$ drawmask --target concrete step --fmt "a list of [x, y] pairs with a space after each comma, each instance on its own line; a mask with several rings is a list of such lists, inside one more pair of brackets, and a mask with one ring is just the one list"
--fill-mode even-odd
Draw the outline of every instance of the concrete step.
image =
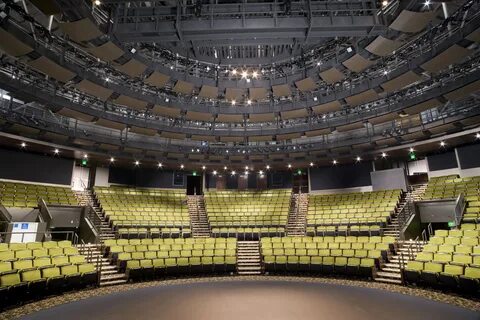
[[385, 267], [381, 268], [381, 271], [384, 272], [399, 273], [400, 273], [400, 268], [398, 267], [399, 268], [389, 267]]
[[399, 273], [394, 272], [390, 272], [378, 271], [376, 275], [383, 278], [401, 279], [401, 274]]
[[102, 267], [101, 273], [101, 277], [108, 276], [108, 275], [117, 274], [118, 272], [118, 271], [114, 269], [112, 270], [106, 270], [103, 268]]
[[261, 273], [261, 271], [238, 271], [238, 275], [260, 275]]
[[100, 287], [111, 286], [115, 285], [119, 285], [127, 283], [127, 280], [125, 279], [117, 279], [119, 280], [106, 281], [100, 282]]
[[398, 285], [402, 284], [402, 281], [397, 279], [384, 278], [380, 277], [378, 278], [373, 279], [378, 282], [388, 283], [393, 284], [400, 284]]
[[122, 273], [113, 273], [115, 274], [110, 274], [101, 277], [101, 281], [108, 281], [115, 280], [126, 279], [126, 275]]

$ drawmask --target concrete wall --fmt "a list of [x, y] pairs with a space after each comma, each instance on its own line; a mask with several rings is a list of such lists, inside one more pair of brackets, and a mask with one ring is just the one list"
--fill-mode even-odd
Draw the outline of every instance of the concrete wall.
[[94, 186], [107, 187], [111, 186], [110, 185], [108, 181], [109, 181], [109, 168], [102, 167], [98, 167], [97, 166], [96, 171]]

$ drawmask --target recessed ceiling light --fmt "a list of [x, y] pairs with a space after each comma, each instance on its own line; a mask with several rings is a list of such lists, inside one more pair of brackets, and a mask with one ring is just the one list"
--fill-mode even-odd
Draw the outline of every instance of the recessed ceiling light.
[[357, 156], [356, 159], [357, 162], [360, 162], [361, 161], [361, 157], [359, 156]]
[[270, 166], [268, 165], [266, 165], [266, 169], [269, 170], [270, 168]]
[[414, 152], [414, 148], [412, 147], [410, 147], [409, 150], [409, 152]]
[[231, 174], [234, 175], [237, 173], [234, 171], [232, 171]]
[[214, 174], [212, 175], [216, 175], [217, 173], [217, 171], [215, 169], [212, 173]]
[[224, 166], [224, 170], [227, 170], [228, 169], [227, 166]]
[[333, 160], [333, 164], [336, 165], [338, 163], [337, 160]]
[[59, 152], [59, 149], [55, 149], [54, 152], [56, 154], [60, 153]]
[[184, 169], [184, 165], [182, 163], [180, 166], [181, 169]]
[[441, 141], [440, 144], [440, 146], [444, 147], [446, 145], [444, 141]]
[[83, 157], [84, 158], [88, 158], [88, 154], [84, 154]]
[[250, 106], [252, 102], [249, 98], [247, 101], [248, 106], [249, 104]]
[[293, 166], [290, 164], [288, 164], [287, 167], [290, 168]]
[[383, 2], [382, 0], [382, 6], [385, 7], [388, 5], [388, 1], [384, 0]]
[[252, 73], [252, 77], [255, 79], [258, 77], [258, 73], [255, 71]]
[[264, 172], [261, 170], [259, 172], [260, 175], [263, 175]]
[[95, 5], [99, 6], [100, 4], [101, 6], [101, 1], [100, 0], [96, 0], [94, 1]]
[[232, 105], [235, 105], [236, 103], [235, 99], [234, 101], [233, 99], [231, 102]]
[[22, 142], [21, 145], [22, 148], [25, 148], [26, 147], [26, 143], [24, 142]]
[[386, 156], [388, 155], [384, 152], [380, 155], [384, 158], [388, 157]]
[[163, 167], [163, 164], [162, 163], [158, 163], [158, 167], [161, 168]]
[[110, 159], [110, 162], [114, 162], [115, 160], [112, 156]]
[[206, 166], [202, 166], [202, 170], [205, 170], [206, 168]]

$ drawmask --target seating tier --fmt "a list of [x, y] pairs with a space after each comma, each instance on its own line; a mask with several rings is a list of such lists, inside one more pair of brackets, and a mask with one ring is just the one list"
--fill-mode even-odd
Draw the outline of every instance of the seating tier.
[[0, 181], [0, 202], [6, 207], [29, 207], [33, 208], [38, 206], [38, 201], [41, 197], [48, 204], [73, 205], [78, 205], [78, 202], [74, 194], [70, 188], [66, 187], [46, 186], [47, 185], [21, 183]]

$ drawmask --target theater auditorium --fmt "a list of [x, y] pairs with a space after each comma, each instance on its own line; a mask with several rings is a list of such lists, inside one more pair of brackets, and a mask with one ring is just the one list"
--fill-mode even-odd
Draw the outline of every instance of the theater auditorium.
[[295, 319], [342, 320], [480, 320], [480, 0], [0, 0], [0, 319], [44, 320], [48, 319], [289, 320]]

